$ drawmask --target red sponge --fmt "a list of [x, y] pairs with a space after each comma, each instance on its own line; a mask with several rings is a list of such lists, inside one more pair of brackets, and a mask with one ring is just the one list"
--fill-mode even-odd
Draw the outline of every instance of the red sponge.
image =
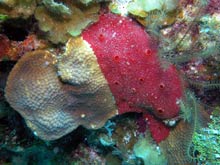
[[169, 129], [165, 124], [160, 121], [159, 121], [156, 119], [151, 115], [146, 113], [145, 115], [144, 113], [144, 117], [147, 122], [148, 127], [151, 133], [152, 137], [156, 142], [157, 144], [166, 139], [169, 135], [170, 130]]
[[107, 13], [100, 16], [99, 21], [88, 28], [82, 33], [83, 39], [90, 43], [92, 48], [94, 51], [102, 71], [109, 84], [112, 93], [115, 98], [118, 108], [120, 114], [127, 112], [142, 112], [144, 107], [152, 107], [155, 115], [160, 118], [163, 119], [175, 117], [179, 112], [179, 107], [176, 103], [181, 97], [183, 93], [181, 80], [175, 67], [171, 65], [167, 69], [163, 69], [157, 55], [157, 47], [150, 37], [140, 25], [129, 18], [113, 14]]

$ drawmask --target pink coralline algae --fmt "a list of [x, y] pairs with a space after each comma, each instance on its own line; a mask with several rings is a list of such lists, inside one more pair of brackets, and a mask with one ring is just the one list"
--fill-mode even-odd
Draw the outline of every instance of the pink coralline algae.
[[208, 6], [207, 4], [206, 9], [207, 13], [213, 14], [216, 13], [220, 13], [220, 1], [218, 0], [209, 0], [208, 2]]
[[31, 51], [39, 49], [43, 49], [46, 48], [46, 41], [38, 39], [36, 35], [31, 34], [26, 37], [25, 40], [21, 41], [17, 41], [9, 40], [10, 39], [6, 36], [2, 34], [0, 34], [0, 61], [1, 61], [5, 58], [9, 59], [10, 60], [16, 61], [22, 56], [26, 53]]
[[10, 46], [10, 42], [8, 38], [4, 35], [0, 34], [0, 61], [1, 59], [2, 58], [6, 55], [9, 50]]

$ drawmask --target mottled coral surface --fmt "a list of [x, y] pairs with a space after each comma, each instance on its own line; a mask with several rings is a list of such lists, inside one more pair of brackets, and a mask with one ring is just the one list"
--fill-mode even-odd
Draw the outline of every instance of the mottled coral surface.
[[[116, 115], [117, 113], [112, 95], [106, 82], [99, 68], [93, 70], [93, 73], [87, 74], [85, 70], [81, 69], [80, 71], [72, 67], [71, 69], [75, 71], [74, 76], [71, 77], [72, 81], [75, 85], [71, 85], [64, 83], [59, 79], [55, 65], [57, 61], [56, 56], [47, 51], [37, 50], [25, 54], [17, 63], [9, 75], [5, 91], [6, 91], [6, 99], [14, 109], [20, 113], [25, 120], [28, 126], [34, 133], [36, 135], [45, 140], [55, 140], [71, 132], [80, 125], [90, 129], [96, 129], [102, 127], [108, 119]], [[75, 57], [72, 48], [72, 43], [71, 40], [68, 44], [70, 48], [68, 51], [71, 54], [66, 54], [63, 61], [60, 59], [59, 63], [66, 62], [65, 57], [67, 56], [70, 62], [66, 64], [65, 68], [72, 64], [73, 60], [76, 68], [78, 63], [87, 59], [90, 63], [84, 67], [91, 70], [97, 67], [97, 63], [95, 58], [93, 59], [94, 56], [88, 47], [84, 46], [84, 41], [81, 45], [76, 43], [80, 43], [81, 39], [77, 38], [73, 45], [76, 47], [81, 47], [80, 52]], [[92, 76], [97, 82], [87, 83]], [[80, 83], [76, 85], [80, 76], [84, 78]]]
[[175, 117], [179, 112], [179, 107], [177, 104], [178, 100], [181, 99], [182, 93], [182, 87], [181, 80], [175, 67], [171, 65], [166, 68], [162, 68], [159, 60], [157, 56], [157, 48], [149, 36], [140, 25], [133, 21], [129, 18], [116, 15], [108, 13], [110, 14], [102, 14], [98, 22], [94, 24], [82, 33], [83, 38], [89, 43], [91, 44], [103, 73], [108, 81], [110, 88], [115, 98], [119, 110], [119, 114], [132, 111], [141, 112], [145, 108], [149, 106], [153, 108], [153, 113], [158, 117], [163, 119]]
[[70, 39], [66, 46], [66, 52], [58, 57], [50, 53], [43, 51], [34, 51], [25, 55], [21, 58], [13, 69], [9, 76], [6, 89], [6, 97], [11, 106], [21, 114], [25, 119], [27, 124], [37, 136], [46, 140], [53, 140], [61, 137], [75, 129], [80, 125], [89, 128], [96, 129], [102, 127], [107, 120], [114, 116], [128, 112], [144, 112], [152, 110], [153, 115], [159, 120], [152, 120], [151, 124], [148, 122], [152, 135], [157, 142], [159, 142], [168, 136], [169, 131], [160, 121], [160, 119], [169, 119], [175, 117], [179, 114], [179, 109], [178, 100], [180, 100], [183, 92], [181, 80], [175, 67], [172, 65], [163, 68], [157, 54], [157, 47], [154, 42], [141, 26], [131, 19], [113, 14], [108, 13], [100, 15], [99, 22], [92, 25], [82, 33], [82, 37], [74, 38]]

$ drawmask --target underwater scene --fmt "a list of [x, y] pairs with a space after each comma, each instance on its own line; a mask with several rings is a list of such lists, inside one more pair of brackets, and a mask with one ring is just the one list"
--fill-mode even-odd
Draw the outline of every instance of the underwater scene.
[[220, 0], [0, 0], [0, 165], [220, 165]]

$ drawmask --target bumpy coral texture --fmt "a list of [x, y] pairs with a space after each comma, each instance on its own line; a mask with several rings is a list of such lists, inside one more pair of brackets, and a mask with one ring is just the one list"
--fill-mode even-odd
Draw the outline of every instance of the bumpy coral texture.
[[55, 68], [56, 59], [52, 54], [46, 51], [35, 51], [26, 54], [20, 59], [11, 72], [8, 79], [6, 89], [6, 97], [11, 106], [23, 116], [28, 126], [36, 135], [45, 140], [52, 140], [60, 138], [78, 127], [80, 124], [88, 128], [99, 128], [103, 126], [106, 120], [117, 114], [115, 104], [108, 86], [103, 83], [100, 87], [96, 87], [96, 91], [92, 92], [89, 88], [85, 89], [82, 83], [76, 86], [72, 86], [62, 83], [58, 77], [56, 67]]
[[186, 121], [182, 120], [178, 122], [178, 124], [175, 128], [171, 130], [169, 136], [163, 141], [159, 144], [160, 147], [163, 152], [168, 160], [168, 164], [180, 165], [192, 165], [196, 164], [194, 160], [195, 158], [196, 160], [195, 153], [195, 149], [192, 142], [196, 132], [200, 132], [202, 128], [207, 126], [207, 124], [210, 120], [209, 114], [198, 104], [195, 97], [191, 92], [187, 91], [184, 93], [186, 93], [184, 97], [184, 102], [181, 103], [181, 111], [186, 114], [184, 114], [186, 118], [185, 117]]
[[36, 11], [35, 12], [35, 17], [38, 21], [39, 23], [39, 27], [42, 31], [47, 32], [47, 35], [48, 39], [54, 43], [64, 43], [72, 36], [76, 37], [80, 35], [81, 31], [89, 25], [89, 24], [98, 20], [98, 17], [99, 5], [90, 5], [82, 10], [77, 6], [77, 2], [75, 1], [68, 1], [72, 3], [67, 3], [70, 11], [71, 11], [71, 15], [63, 15], [67, 17], [68, 18], [63, 18], [61, 14], [60, 14], [57, 10], [53, 9], [59, 13], [53, 13], [50, 11], [48, 11], [46, 7], [42, 6], [37, 7]]
[[31, 16], [34, 12], [36, 7], [36, 1], [34, 0], [1, 0], [0, 3], [0, 13], [8, 15], [13, 18], [19, 18], [17, 17], [27, 18]]
[[100, 66], [109, 84], [111, 90], [116, 100], [119, 111], [119, 114], [132, 111], [141, 112], [145, 108], [149, 106], [153, 108], [153, 113], [158, 117], [162, 119], [175, 117], [179, 112], [179, 107], [177, 104], [178, 100], [181, 99], [182, 93], [182, 88], [181, 81], [178, 75], [176, 68], [172, 65], [165, 69], [161, 67], [161, 65], [157, 55], [156, 47], [153, 43], [149, 36], [144, 30], [144, 29], [135, 22], [128, 18], [112, 14], [102, 14], [98, 22], [94, 24], [82, 33], [83, 38], [90, 43], [97, 57]]
[[170, 66], [165, 69], [161, 67], [157, 56], [156, 47], [142, 27], [128, 18], [108, 13], [101, 15], [98, 23], [96, 23], [83, 32], [82, 37], [70, 39], [67, 44], [65, 53], [58, 57], [58, 58], [46, 51], [35, 51], [24, 55], [18, 62], [10, 74], [7, 82], [6, 91], [6, 97], [11, 106], [21, 114], [25, 119], [29, 127], [41, 138], [47, 140], [52, 140], [57, 139], [70, 132], [80, 125], [93, 129], [102, 127], [107, 120], [115, 115], [130, 112], [142, 112], [150, 106], [153, 110], [154, 115], [159, 118], [163, 119], [175, 117], [179, 112], [179, 107], [176, 102], [182, 97], [182, 90], [181, 81], [174, 66]]
[[63, 82], [69, 83], [70, 84], [74, 86], [78, 86], [81, 90], [81, 92], [83, 88], [85, 92], [90, 93], [96, 92], [99, 88], [104, 86], [108, 86], [107, 82], [104, 77], [97, 62], [96, 56], [94, 54], [93, 50], [91, 49], [89, 44], [80, 37], [76, 38], [73, 38], [68, 41], [66, 45], [66, 51], [62, 56], [62, 58], [59, 58], [57, 65], [58, 69], [58, 72]]

